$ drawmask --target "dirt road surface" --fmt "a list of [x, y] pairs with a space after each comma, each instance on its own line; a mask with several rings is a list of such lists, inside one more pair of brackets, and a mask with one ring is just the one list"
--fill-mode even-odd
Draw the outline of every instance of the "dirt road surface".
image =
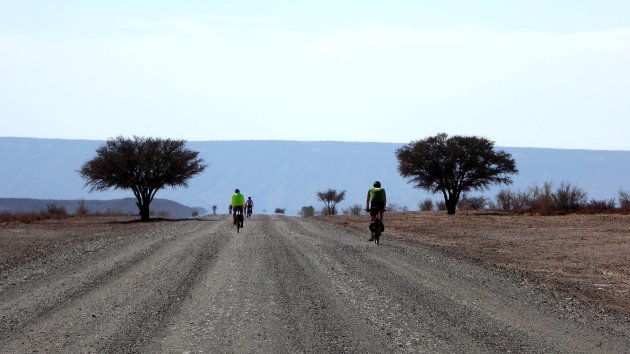
[[337, 228], [310, 219], [258, 216], [246, 222], [239, 235], [226, 217], [123, 225], [103, 223], [98, 237], [42, 258], [3, 269], [0, 275], [0, 351], [9, 353], [30, 352], [206, 352], [266, 353], [305, 352], [313, 353], [468, 352], [582, 352], [621, 353], [630, 351], [630, 325], [627, 319], [538, 287], [496, 269], [447, 258], [431, 250], [385, 239], [381, 245], [366, 242], [366, 234]]

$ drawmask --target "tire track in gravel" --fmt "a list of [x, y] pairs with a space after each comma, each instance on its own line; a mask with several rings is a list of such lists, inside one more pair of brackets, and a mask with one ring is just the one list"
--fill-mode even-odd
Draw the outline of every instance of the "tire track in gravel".
[[[42, 350], [47, 351], [134, 351], [137, 346], [141, 346], [144, 338], [159, 330], [159, 323], [177, 311], [177, 302], [183, 298], [196, 281], [196, 277], [211, 261], [211, 253], [221, 246], [220, 238], [213, 237], [212, 230], [218, 224], [191, 221], [173, 223], [158, 230], [153, 236], [155, 242], [141, 243], [142, 247], [126, 249], [123, 257], [105, 258], [106, 263], [115, 266], [106, 269], [104, 273], [97, 273], [94, 279], [89, 271], [78, 278], [88, 291], [71, 291], [60, 295], [62, 299], [43, 314], [37, 314], [36, 319], [27, 320], [28, 326], [10, 333], [10, 341], [3, 341], [0, 345], [6, 351]], [[75, 281], [77, 277], [72, 276], [67, 282]]]
[[[320, 258], [324, 269], [331, 269], [330, 277], [338, 280], [338, 288], [354, 288], [343, 293], [351, 295], [347, 301], [358, 304], [360, 310], [391, 314], [398, 324], [396, 329], [402, 336], [394, 338], [398, 350], [419, 351], [427, 350], [475, 352], [479, 351], [612, 352], [625, 352], [630, 345], [630, 334], [627, 321], [607, 321], [589, 309], [571, 309], [566, 303], [553, 305], [548, 296], [531, 287], [521, 285], [502, 275], [470, 264], [465, 264], [422, 250], [411, 251], [400, 244], [376, 245], [364, 241], [355, 235], [304, 220], [292, 219], [288, 230], [306, 236], [299, 245], [315, 245], [319, 250], [312, 249], [306, 253]], [[376, 327], [388, 328], [381, 315], [370, 317], [369, 322]], [[357, 291], [372, 294], [368, 302], [356, 298]], [[424, 343], [438, 343], [438, 347], [423, 348]]]
[[[204, 230], [195, 230], [196, 233], [192, 235], [185, 246], [175, 252], [169, 260], [164, 257], [155, 258], [167, 265], [160, 264], [158, 269], [163, 269], [171, 273], [168, 278], [164, 277], [162, 272], [158, 272], [158, 278], [146, 281], [146, 286], [139, 286], [140, 291], [145, 291], [152, 286], [155, 291], [150, 291], [149, 296], [137, 302], [136, 310], [129, 313], [122, 324], [118, 326], [116, 332], [108, 337], [106, 341], [99, 348], [98, 352], [136, 352], [153, 342], [156, 336], [163, 331], [169, 319], [177, 315], [185, 300], [192, 297], [192, 290], [198, 285], [201, 275], [216, 264], [217, 255], [227, 242], [226, 236], [217, 232], [209, 233]], [[143, 310], [139, 314], [137, 310]]]
[[[433, 265], [422, 264], [407, 254], [402, 247], [379, 246], [359, 241], [352, 235], [335, 234], [334, 240], [329, 240], [330, 245], [323, 245], [327, 248], [321, 261], [328, 268], [337, 270], [336, 274], [329, 275], [338, 280], [340, 288], [346, 288], [344, 294], [350, 296], [349, 301], [358, 305], [372, 325], [397, 334], [393, 336], [396, 347], [414, 350], [466, 351], [505, 351], [517, 348], [521, 350], [543, 350], [543, 347], [533, 348], [528, 340], [518, 333], [509, 332], [484, 316], [484, 310], [469, 296], [462, 297], [462, 288], [466, 288], [465, 273], [444, 271]], [[393, 322], [387, 322], [381, 316], [369, 315], [369, 313], [389, 313], [386, 318], [402, 320], [404, 328]], [[368, 301], [361, 302], [355, 295], [360, 292], [368, 294]], [[344, 261], [334, 257], [334, 250], [343, 250]], [[490, 337], [499, 337], [510, 341], [506, 346]], [[326, 231], [321, 229], [315, 232], [310, 224], [311, 233], [326, 235]], [[433, 343], [430, 348], [423, 348], [424, 343]], [[467, 306], [469, 301], [476, 306]], [[347, 238], [341, 242], [339, 236]], [[476, 284], [471, 287], [476, 290]], [[428, 319], [424, 324], [422, 319]]]
[[340, 315], [341, 309], [327, 291], [328, 281], [319, 277], [306, 256], [298, 252], [282, 233], [278, 233], [278, 218], [258, 216], [246, 222], [244, 230], [238, 235], [230, 227], [224, 231], [231, 234], [229, 243], [218, 256], [216, 266], [209, 271], [183, 307], [179, 315], [169, 323], [169, 328], [157, 342], [148, 348], [148, 352], [338, 352], [368, 351], [369, 345], [368, 336], [352, 322]]
[[[344, 235], [335, 234], [329, 237], [321, 230], [311, 227], [304, 227], [303, 223], [292, 220], [282, 227], [281, 232], [293, 239], [293, 245], [301, 250], [303, 254], [308, 255], [310, 261], [330, 282], [330, 292], [336, 294], [336, 301], [344, 305], [343, 314], [353, 319], [363, 331], [370, 334], [367, 343], [384, 345], [384, 350], [367, 349], [367, 352], [457, 352], [463, 350], [457, 346], [457, 341], [449, 336], [449, 332], [434, 334], [430, 323], [421, 321], [414, 308], [405, 304], [402, 296], [382, 287], [390, 285], [390, 279], [382, 270], [372, 267], [360, 252], [355, 252], [355, 248], [364, 249], [368, 247], [377, 247], [373, 244], [360, 243], [353, 237], [349, 239], [355, 243], [343, 240]], [[475, 351], [475, 346], [468, 343], [464, 348], [468, 351]], [[422, 302], [414, 304], [422, 307]]]
[[40, 270], [45, 276], [29, 279], [18, 287], [3, 291], [0, 296], [0, 312], [3, 320], [0, 326], [0, 333], [6, 333], [19, 330], [62, 308], [68, 303], [94, 289], [103, 285], [116, 275], [124, 272], [136, 265], [150, 254], [166, 246], [177, 234], [165, 230], [166, 237], [155, 237], [155, 234], [129, 236], [121, 243], [109, 244], [105, 245], [116, 249], [105, 249], [99, 257], [84, 258], [72, 266], [62, 265], [58, 268], [49, 264], [46, 271]]

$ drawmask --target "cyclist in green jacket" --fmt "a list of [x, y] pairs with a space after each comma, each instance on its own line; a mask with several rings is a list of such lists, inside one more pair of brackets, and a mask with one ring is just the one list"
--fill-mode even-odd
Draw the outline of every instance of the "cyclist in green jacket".
[[381, 188], [381, 184], [379, 181], [375, 181], [372, 188], [368, 189], [366, 204], [366, 210], [370, 210], [371, 220], [373, 221], [377, 214], [378, 214], [381, 221], [383, 221], [383, 215], [386, 205], [386, 193], [384, 188]]
[[[370, 211], [371, 220], [370, 227], [373, 227], [376, 221], [377, 216], [378, 214], [380, 222], [376, 224], [380, 228], [380, 232], [384, 232], [383, 219], [383, 215], [385, 210], [386, 204], [386, 193], [384, 189], [379, 181], [375, 181], [372, 188], [368, 190], [366, 202], [366, 211]], [[370, 238], [369, 241], [373, 241], [373, 238]]]
[[233, 212], [233, 218], [234, 224], [236, 224], [237, 216], [237, 214], [243, 215], [243, 209], [245, 205], [245, 198], [243, 194], [241, 194], [239, 189], [235, 189], [235, 193], [232, 196], [232, 200], [231, 204]]

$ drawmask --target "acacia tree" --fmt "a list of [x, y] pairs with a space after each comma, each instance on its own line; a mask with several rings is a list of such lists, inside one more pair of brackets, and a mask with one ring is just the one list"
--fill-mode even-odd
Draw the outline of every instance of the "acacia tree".
[[120, 136], [108, 139], [104, 145], [96, 150], [97, 156], [83, 164], [79, 172], [86, 181], [85, 185], [90, 187], [90, 191], [102, 191], [110, 189], [130, 189], [134, 194], [139, 211], [141, 221], [148, 221], [150, 214], [150, 204], [158, 190], [167, 187], [183, 186], [187, 188], [187, 180], [206, 169], [202, 159], [198, 158], [199, 153], [185, 148], [185, 140], [180, 140], [153, 138], [147, 138], [134, 136], [133, 139]]
[[324, 203], [327, 211], [327, 215], [336, 215], [336, 204], [342, 201], [345, 197], [345, 191], [338, 192], [334, 189], [329, 189], [324, 192], [317, 192], [317, 198]]
[[455, 136], [449, 137], [444, 132], [435, 136], [412, 142], [396, 150], [396, 156], [399, 162], [398, 170], [400, 174], [414, 184], [414, 187], [427, 190], [433, 193], [442, 193], [444, 198], [448, 214], [455, 214], [457, 204], [462, 193], [473, 190], [485, 190], [492, 184], [512, 184], [509, 174], [519, 173], [509, 153], [494, 150], [494, 142], [487, 139], [473, 136]]

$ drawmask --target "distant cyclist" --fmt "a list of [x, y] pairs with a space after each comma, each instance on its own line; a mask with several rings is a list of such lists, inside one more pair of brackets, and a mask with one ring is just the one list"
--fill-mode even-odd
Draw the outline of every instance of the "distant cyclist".
[[[385, 189], [381, 187], [381, 183], [379, 181], [375, 181], [372, 188], [368, 189], [366, 204], [366, 210], [370, 212], [371, 222], [375, 221], [375, 219], [378, 215], [381, 222], [383, 221], [383, 215], [385, 210], [386, 204], [386, 194]], [[383, 231], [382, 222], [381, 224], [381, 232]]]
[[248, 217], [252, 214], [254, 203], [254, 202], [251, 198], [251, 196], [249, 196], [247, 200], [245, 205], [247, 210], [247, 213]]
[[239, 189], [235, 189], [235, 193], [232, 196], [232, 200], [231, 204], [233, 212], [233, 219], [235, 225], [236, 223], [238, 214], [243, 215], [243, 209], [245, 205], [245, 199], [243, 194], [241, 194]]

